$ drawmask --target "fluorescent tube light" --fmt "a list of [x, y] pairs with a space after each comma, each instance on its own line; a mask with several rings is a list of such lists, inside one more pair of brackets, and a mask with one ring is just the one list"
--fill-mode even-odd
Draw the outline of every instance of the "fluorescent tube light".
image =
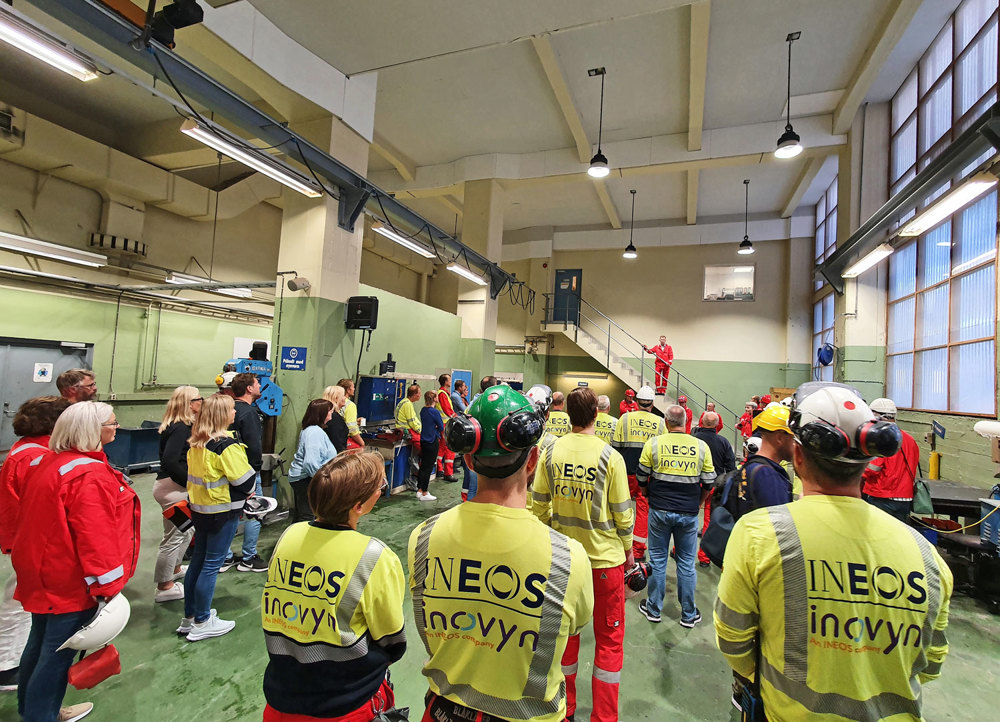
[[193, 119], [186, 119], [180, 128], [181, 132], [203, 143], [213, 149], [267, 176], [308, 197], [317, 198], [323, 195], [313, 182], [307, 180], [285, 165], [262, 151], [247, 147], [218, 128], [210, 129]]
[[894, 252], [894, 248], [887, 243], [884, 243], [879, 245], [846, 269], [841, 274], [841, 278], [854, 278], [875, 266]]
[[63, 72], [85, 82], [98, 78], [97, 68], [95, 64], [68, 48], [58, 41], [49, 37], [41, 30], [20, 18], [7, 9], [0, 9], [0, 39]]
[[919, 236], [940, 223], [957, 211], [961, 209], [992, 188], [997, 184], [997, 177], [989, 173], [983, 172], [970, 177], [963, 183], [941, 197], [908, 222], [899, 232], [900, 236], [912, 237]]
[[741, 274], [746, 273], [751, 273], [755, 270], [753, 266], [733, 266], [733, 272]]
[[[180, 286], [188, 286], [195, 285], [210, 286], [216, 282], [210, 280], [205, 278], [178, 273], [170, 273], [166, 278], [166, 282]], [[204, 288], [194, 289], [241, 298], [252, 298], [252, 290], [248, 288], [214, 288], [208, 287]]]
[[451, 263], [446, 267], [451, 271], [476, 284], [482, 286], [486, 286], [487, 282], [466, 267]]
[[382, 225], [373, 226], [372, 230], [377, 233], [414, 252], [425, 258], [435, 258], [435, 254], [420, 244], [397, 233], [390, 228]]
[[78, 250], [6, 232], [0, 231], [0, 249], [8, 250], [29, 255], [43, 257], [70, 263], [97, 268], [107, 265], [107, 256]]

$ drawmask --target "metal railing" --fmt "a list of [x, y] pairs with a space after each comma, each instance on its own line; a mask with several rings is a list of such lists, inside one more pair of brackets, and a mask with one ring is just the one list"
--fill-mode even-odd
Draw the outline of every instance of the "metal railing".
[[[612, 362], [622, 363], [640, 375], [640, 386], [647, 384], [655, 385], [655, 355], [646, 352], [645, 345], [612, 319], [578, 295], [574, 296], [577, 302], [576, 307], [556, 308], [554, 294], [545, 293], [544, 322], [549, 325], [562, 324], [565, 331], [572, 329], [575, 343], [579, 341], [579, 331], [583, 332], [605, 347], [606, 365], [610, 371]], [[736, 427], [741, 415], [732, 410], [680, 371], [676, 365], [671, 365], [669, 372], [667, 388], [674, 387], [674, 398], [681, 394], [686, 395], [691, 403], [693, 395], [689, 389], [693, 389], [705, 400], [701, 406], [703, 410], [709, 401], [714, 402], [716, 413], [728, 412], [732, 418], [732, 429]], [[637, 370], [631, 365], [630, 359], [637, 359], [640, 364]], [[680, 389], [683, 380], [684, 391]], [[557, 314], [562, 318], [556, 319]]]

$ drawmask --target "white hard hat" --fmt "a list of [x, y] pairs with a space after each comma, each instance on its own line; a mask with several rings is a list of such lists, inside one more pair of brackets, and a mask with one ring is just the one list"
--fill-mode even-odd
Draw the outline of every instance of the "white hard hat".
[[876, 456], [880, 457], [891, 456], [898, 451], [901, 440], [901, 432], [895, 424], [887, 421], [876, 421], [874, 413], [860, 397], [855, 389], [841, 384], [811, 384], [808, 395], [801, 395], [802, 386], [796, 394], [796, 402], [789, 421], [789, 427], [805, 448], [816, 455], [835, 461], [857, 464]]
[[529, 389], [524, 395], [533, 403], [538, 411], [543, 414], [547, 413], [552, 401], [552, 392], [549, 386], [542, 384], [536, 384]]
[[233, 371], [229, 371], [218, 374], [215, 380], [216, 385], [221, 389], [230, 388], [233, 381], [237, 375], [237, 373]]
[[783, 398], [780, 403], [784, 406], [790, 407], [793, 405], [793, 401], [792, 397], [788, 396], [788, 397]]
[[877, 398], [870, 405], [871, 410], [876, 413], [882, 415], [888, 415], [895, 416], [897, 413], [897, 408], [895, 404], [891, 399], [885, 398]]
[[244, 516], [253, 519], [261, 519], [269, 513], [277, 508], [278, 504], [276, 498], [259, 495], [255, 495], [246, 499], [243, 509]]
[[653, 388], [647, 385], [640, 388], [636, 395], [637, 400], [649, 401], [653, 401], [655, 398], [655, 393]]
[[80, 629], [55, 651], [60, 651], [64, 649], [85, 650], [94, 650], [105, 646], [115, 639], [124, 629], [130, 619], [130, 604], [123, 594], [119, 593], [106, 602], [99, 605], [97, 613], [89, 623]]
[[755, 436], [750, 436], [744, 442], [744, 449], [751, 455], [758, 453], [762, 444], [762, 438]]

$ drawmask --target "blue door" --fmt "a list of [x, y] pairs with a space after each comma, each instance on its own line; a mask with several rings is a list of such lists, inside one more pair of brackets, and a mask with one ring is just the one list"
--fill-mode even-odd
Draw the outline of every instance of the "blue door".
[[579, 316], [579, 304], [581, 291], [582, 269], [556, 269], [555, 274], [555, 285], [553, 315], [553, 321], [577, 324]]

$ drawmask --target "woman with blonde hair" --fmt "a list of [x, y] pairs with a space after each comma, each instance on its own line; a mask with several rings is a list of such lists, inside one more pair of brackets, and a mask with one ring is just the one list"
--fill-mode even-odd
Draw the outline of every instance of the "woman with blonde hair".
[[[166, 410], [159, 428], [159, 448], [160, 470], [153, 487], [153, 497], [163, 509], [187, 499], [187, 465], [188, 439], [203, 400], [198, 389], [192, 386], [179, 386], [173, 392], [167, 404]], [[156, 603], [184, 599], [184, 588], [182, 583], [173, 581], [184, 574], [186, 568], [181, 566], [180, 561], [191, 540], [193, 529], [182, 531], [172, 522], [163, 518], [164, 533], [160, 543], [154, 571], [154, 578], [157, 588], [154, 598]]]
[[235, 417], [234, 398], [216, 394], [204, 400], [189, 437], [187, 488], [194, 527], [196, 531], [192, 557], [185, 578], [184, 616], [177, 631], [192, 642], [226, 634], [234, 628], [235, 622], [220, 619], [211, 605], [218, 573], [230, 549], [245, 500], [254, 493], [257, 475], [248, 462], [245, 446], [236, 440], [228, 430]]
[[[316, 520], [292, 525], [286, 529], [273, 553], [261, 605], [262, 621], [269, 658], [262, 683], [267, 702], [263, 722], [289, 722], [293, 720], [371, 720], [394, 705], [393, 693], [387, 674], [389, 665], [402, 657], [405, 650], [403, 606], [405, 580], [398, 556], [381, 541], [356, 531], [361, 517], [371, 512], [387, 485], [382, 457], [374, 453], [339, 455], [324, 465], [313, 477], [308, 489], [308, 500]], [[292, 620], [281, 610], [310, 609], [310, 619], [304, 624]], [[304, 569], [301, 579], [287, 570]]]
[[22, 719], [43, 722], [82, 719], [94, 706], [87, 702], [59, 710], [67, 682], [67, 674], [77, 651], [58, 648], [94, 617], [100, 598], [108, 599], [120, 593], [133, 574], [138, 560], [141, 516], [140, 502], [129, 481], [109, 465], [102, 447], [114, 440], [118, 425], [111, 405], [83, 400], [63, 411], [54, 425], [49, 444], [52, 453], [39, 459], [22, 491], [18, 527], [13, 544], [12, 559], [18, 582], [15, 597], [32, 616], [31, 630], [21, 661], [18, 694], [18, 711]]
[[323, 428], [338, 454], [343, 452], [347, 448], [348, 440], [348, 429], [347, 424], [342, 415], [343, 410], [348, 401], [345, 389], [340, 385], [326, 387], [322, 397], [333, 405], [334, 414]]

